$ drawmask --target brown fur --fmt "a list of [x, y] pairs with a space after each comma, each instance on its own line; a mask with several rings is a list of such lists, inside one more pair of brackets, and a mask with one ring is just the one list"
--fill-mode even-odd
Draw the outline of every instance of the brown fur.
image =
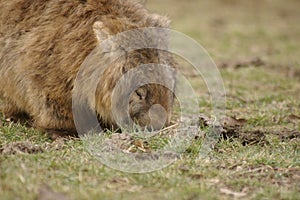
[[[98, 44], [106, 38], [101, 38], [104, 34], [97, 35], [97, 31], [111, 35], [131, 29], [143, 27], [168, 27], [169, 21], [164, 17], [149, 13], [143, 6], [133, 0], [1, 0], [0, 5], [0, 94], [2, 104], [2, 111], [7, 117], [28, 115], [33, 121], [33, 125], [43, 129], [75, 131], [72, 112], [72, 93], [76, 76], [83, 61]], [[87, 100], [91, 107], [96, 107], [96, 111], [102, 124], [107, 127], [116, 126], [115, 121], [111, 114], [111, 97], [113, 88], [120, 77], [131, 68], [140, 63], [157, 63], [158, 50], [139, 50], [129, 54], [126, 63], [115, 62], [104, 73], [99, 82], [96, 94], [96, 105], [92, 105], [94, 99], [87, 94]], [[154, 85], [145, 85], [131, 96], [130, 114], [142, 126], [149, 124], [149, 118], [147, 112], [151, 105], [160, 104], [167, 110], [169, 120], [173, 99], [173, 95], [165, 88]], [[174, 80], [172, 75], [170, 81]], [[172, 60], [167, 61], [173, 64]]]

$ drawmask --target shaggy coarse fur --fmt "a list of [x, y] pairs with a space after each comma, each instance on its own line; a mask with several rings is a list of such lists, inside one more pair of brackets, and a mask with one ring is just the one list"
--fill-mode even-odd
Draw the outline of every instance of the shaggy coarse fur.
[[[167, 18], [154, 14], [149, 13], [141, 4], [133, 0], [0, 0], [0, 86], [1, 110], [6, 117], [22, 117], [27, 116], [33, 121], [33, 126], [45, 130], [59, 130], [72, 132], [76, 131], [73, 119], [72, 108], [72, 94], [76, 77], [82, 63], [95, 47], [109, 36], [128, 30], [144, 27], [168, 27], [170, 22]], [[158, 56], [165, 53], [152, 49], [144, 49], [131, 52], [126, 56], [126, 62], [116, 62], [110, 65], [101, 78], [97, 87], [96, 98], [89, 94], [89, 88], [83, 88], [86, 101], [90, 108], [95, 110], [102, 125], [109, 128], [117, 125], [112, 113], [111, 106], [112, 91], [118, 80], [125, 72], [139, 64], [155, 63], [159, 62]], [[153, 85], [145, 85], [132, 94], [129, 108], [131, 117], [141, 125], [146, 126], [151, 122], [147, 112], [152, 105], [159, 104], [163, 106], [168, 114], [167, 119], [168, 124], [172, 110], [173, 94], [164, 87]], [[160, 78], [167, 78], [174, 88], [174, 73], [170, 76], [165, 76]], [[175, 65], [170, 56], [166, 56], [166, 64]], [[141, 74], [137, 79], [143, 79]]]

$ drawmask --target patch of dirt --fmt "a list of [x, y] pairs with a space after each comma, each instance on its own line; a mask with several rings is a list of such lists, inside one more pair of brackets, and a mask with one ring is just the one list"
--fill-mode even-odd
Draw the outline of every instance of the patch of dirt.
[[244, 145], [251, 145], [259, 143], [265, 144], [269, 143], [266, 140], [266, 134], [260, 130], [246, 131], [245, 132], [241, 130], [242, 129], [238, 127], [234, 128], [230, 127], [231, 128], [225, 127], [224, 126], [224, 130], [222, 133], [222, 137], [225, 139], [229, 139], [236, 138]]
[[[249, 132], [243, 132], [242, 127], [247, 123], [246, 119], [238, 118], [227, 116], [221, 120], [221, 127], [222, 125], [221, 133], [221, 137], [226, 140], [230, 140], [234, 138], [238, 138], [244, 146], [245, 145], [246, 145], [258, 143], [264, 141], [265, 137], [265, 134], [260, 131], [256, 130]], [[213, 122], [210, 118], [202, 115], [201, 117], [200, 115], [200, 127], [210, 126]]]
[[275, 71], [279, 72], [287, 78], [298, 80], [300, 80], [300, 70], [299, 65], [295, 63], [293, 64], [288, 64], [290, 65], [279, 63], [269, 63], [268, 62], [267, 67]]
[[300, 69], [297, 64], [286, 65], [278, 63], [268, 62], [264, 60], [260, 57], [255, 57], [251, 58], [247, 58], [238, 60], [233, 60], [221, 61], [216, 64], [222, 69], [226, 69], [228, 68], [237, 69], [251, 67], [263, 67], [274, 70], [274, 71], [282, 73], [285, 77], [297, 80], [300, 80]]
[[253, 57], [255, 58], [250, 58], [238, 61], [228, 61], [220, 63], [219, 65], [221, 68], [225, 68], [232, 67], [236, 69], [241, 68], [247, 67], [251, 66], [258, 67], [266, 65], [266, 62], [264, 61], [259, 57]]
[[224, 139], [229, 140], [233, 138], [238, 138], [243, 145], [249, 145], [263, 142], [264, 143], [266, 142], [265, 137], [265, 133], [259, 130], [247, 131], [243, 131], [242, 128], [247, 122], [247, 120], [245, 119], [239, 119], [232, 117], [226, 117], [222, 120], [223, 130], [221, 134], [221, 135]]
[[52, 150], [57, 151], [62, 150], [69, 147], [66, 143], [69, 140], [73, 140], [78, 138], [72, 138], [58, 137], [57, 139], [50, 142], [45, 142], [45, 143], [41, 145], [37, 145], [29, 141], [24, 141], [12, 142], [5, 145], [0, 146], [0, 154], [6, 155], [21, 154], [30, 154], [43, 153], [46, 151], [50, 151]]
[[296, 130], [292, 130], [282, 129], [284, 130], [280, 130], [271, 132], [271, 134], [277, 135], [281, 140], [290, 140], [296, 138], [300, 138], [300, 132]]
[[41, 147], [28, 141], [22, 141], [20, 142], [13, 142], [5, 145], [0, 148], [0, 154], [8, 155], [17, 154], [33, 154], [40, 153], [44, 152], [44, 149]]
[[[287, 129], [272, 131], [257, 130], [245, 131], [242, 127], [247, 123], [247, 119], [238, 119], [234, 117], [228, 117], [228, 116], [221, 120], [222, 129], [221, 130], [221, 137], [226, 140], [230, 140], [234, 138], [236, 138], [244, 145], [250, 145], [259, 143], [264, 144], [268, 144], [268, 141], [266, 139], [266, 135], [271, 134], [269, 135], [274, 135], [278, 136], [281, 140], [290, 140], [296, 138], [300, 138], [300, 132], [296, 130], [289, 130]], [[207, 127], [213, 124], [213, 120], [206, 116], [202, 115], [199, 118], [200, 127]], [[295, 116], [292, 117], [295, 118]]]
[[289, 74], [288, 75], [293, 78], [297, 78], [295, 79], [300, 80], [300, 69], [293, 69], [295, 70], [290, 70]]

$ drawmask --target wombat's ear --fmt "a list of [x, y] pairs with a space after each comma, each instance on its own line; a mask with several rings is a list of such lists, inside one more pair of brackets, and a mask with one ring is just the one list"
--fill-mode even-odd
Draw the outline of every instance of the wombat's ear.
[[93, 25], [93, 30], [97, 39], [99, 43], [109, 38], [110, 35], [109, 32], [108, 28], [104, 25], [104, 23], [100, 21], [96, 21]]
[[145, 5], [147, 2], [147, 0], [139, 0], [139, 2], [143, 5]]
[[153, 26], [156, 27], [169, 28], [171, 23], [171, 22], [168, 17], [159, 15], [157, 14], [151, 14], [147, 19], [148, 23]]

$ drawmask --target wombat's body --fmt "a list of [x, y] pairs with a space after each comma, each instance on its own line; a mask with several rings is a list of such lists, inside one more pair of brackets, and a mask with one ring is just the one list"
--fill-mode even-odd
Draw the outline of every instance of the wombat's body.
[[[151, 14], [135, 1], [128, 0], [25, 0], [1, 0], [0, 5], [0, 95], [1, 111], [8, 117], [28, 116], [33, 121], [33, 125], [42, 129], [75, 131], [72, 112], [72, 92], [78, 71], [83, 61], [98, 44], [105, 39], [105, 34], [112, 35], [131, 29], [143, 27], [168, 27], [168, 20], [163, 17]], [[142, 50], [133, 53], [128, 56], [127, 64], [118, 63], [111, 65], [100, 79], [95, 99], [87, 98], [88, 103], [96, 101], [95, 110], [102, 124], [108, 127], [117, 126], [111, 112], [111, 96], [113, 88], [123, 73], [141, 63], [157, 63], [157, 52], [149, 50]], [[164, 88], [150, 85], [142, 88], [131, 97], [130, 114], [143, 126], [149, 124], [149, 118], [143, 117], [152, 104], [161, 104], [168, 113], [168, 121], [173, 101], [173, 95]], [[169, 81], [174, 81], [172, 75]]]

